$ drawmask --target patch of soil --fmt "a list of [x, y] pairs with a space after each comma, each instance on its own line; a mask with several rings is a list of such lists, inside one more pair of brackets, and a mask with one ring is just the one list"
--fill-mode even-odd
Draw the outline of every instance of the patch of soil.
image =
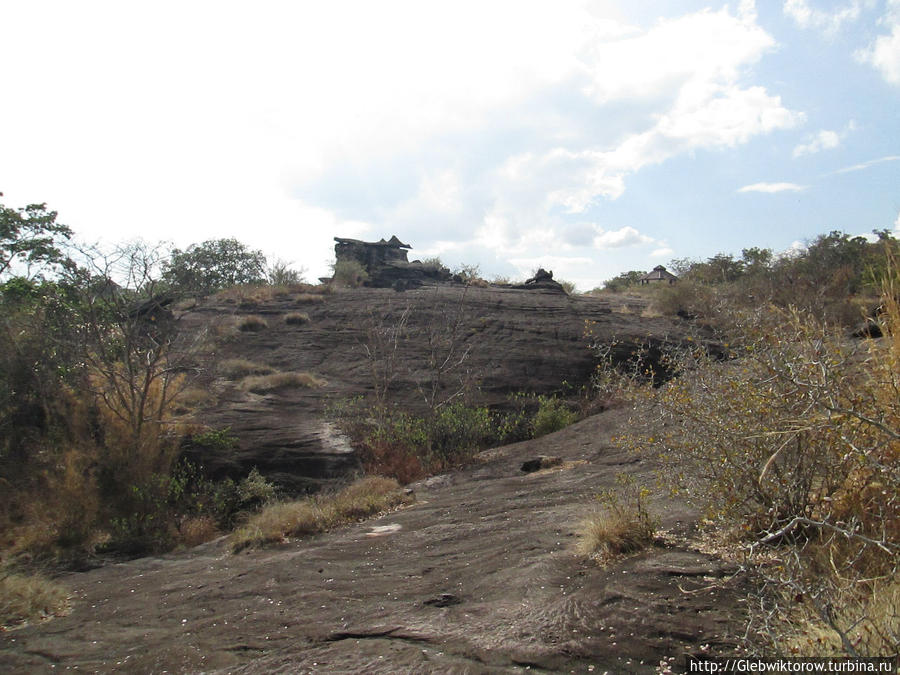
[[[183, 553], [138, 560], [66, 576], [63, 581], [75, 592], [70, 616], [0, 635], [0, 664], [4, 672], [57, 672], [67, 669], [92, 672], [375, 673], [653, 672], [661, 659], [696, 652], [705, 644], [711, 653], [733, 653], [743, 624], [741, 579], [727, 563], [683, 544], [660, 544], [601, 567], [573, 553], [577, 527], [597, 491], [614, 486], [617, 473], [626, 472], [653, 486], [654, 464], [611, 446], [610, 437], [621, 432], [629, 411], [613, 410], [587, 419], [554, 435], [485, 452], [477, 466], [415, 484], [416, 504], [377, 519], [271, 549], [232, 555], [222, 539]], [[698, 515], [682, 503], [661, 495], [651, 502], [665, 528], [681, 536], [690, 536]], [[528, 474], [521, 471], [523, 461], [542, 455], [561, 458], [559, 466]]]

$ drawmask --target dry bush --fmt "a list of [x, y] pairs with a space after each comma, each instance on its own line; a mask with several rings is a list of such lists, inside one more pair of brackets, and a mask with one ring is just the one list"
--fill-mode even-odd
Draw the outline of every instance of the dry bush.
[[177, 542], [182, 546], [190, 548], [212, 540], [220, 534], [215, 518], [208, 515], [186, 517], [183, 521], [179, 523]]
[[885, 282], [880, 322], [886, 338], [851, 341], [840, 331], [798, 310], [773, 310], [733, 314], [732, 323], [738, 327], [732, 362], [717, 365], [699, 351], [682, 353], [681, 376], [655, 395], [656, 414], [632, 421], [637, 432], [624, 440], [627, 445], [659, 454], [673, 488], [706, 508], [707, 516], [727, 526], [736, 525], [745, 532], [750, 559], [760, 563], [757, 572], [764, 581], [754, 628], [778, 645], [797, 630], [776, 618], [804, 616], [806, 634], [823, 631], [848, 655], [875, 655], [897, 651], [897, 634], [890, 640], [860, 639], [855, 633], [867, 626], [876, 633], [867, 612], [877, 588], [895, 588], [900, 560], [900, 361], [900, 312], [895, 275]]
[[282, 542], [290, 536], [300, 536], [322, 532], [341, 525], [387, 511], [408, 502], [410, 498], [402, 491], [397, 481], [370, 475], [355, 482], [333, 495], [317, 496], [298, 501], [272, 504], [253, 516], [231, 536], [232, 551], [236, 553], [247, 548]]
[[267, 328], [268, 324], [264, 318], [256, 315], [250, 315], [241, 318], [238, 322], [237, 329], [243, 332], [258, 332]]
[[242, 378], [251, 375], [268, 375], [274, 373], [275, 369], [270, 366], [245, 359], [226, 359], [219, 364], [219, 370], [226, 378], [234, 380]]
[[69, 606], [69, 593], [63, 586], [40, 575], [26, 575], [0, 570], [0, 631], [20, 626], [35, 621], [65, 614]]
[[246, 391], [257, 393], [263, 393], [288, 388], [303, 388], [320, 387], [326, 385], [325, 381], [311, 374], [303, 372], [278, 372], [274, 374], [245, 377], [240, 383], [240, 387]]
[[[843, 602], [834, 604], [829, 620], [838, 625], [851, 627], [846, 631], [846, 637], [855, 652], [860, 654], [875, 655], [897, 654], [900, 649], [900, 581], [896, 577], [892, 580], [873, 583], [862, 592], [843, 598]], [[792, 614], [781, 619], [788, 627], [780, 626], [778, 642], [779, 653], [792, 655], [835, 657], [847, 655], [839, 634], [828, 625], [808, 604], [792, 602], [791, 598], [784, 598], [783, 602], [794, 607]]]
[[309, 317], [306, 313], [293, 312], [285, 315], [284, 320], [287, 325], [303, 325], [309, 322]]
[[424, 477], [429, 473], [419, 452], [402, 444], [385, 441], [375, 440], [362, 444], [361, 455], [363, 459], [363, 466], [367, 473], [377, 473], [394, 478], [401, 484], [408, 484]]

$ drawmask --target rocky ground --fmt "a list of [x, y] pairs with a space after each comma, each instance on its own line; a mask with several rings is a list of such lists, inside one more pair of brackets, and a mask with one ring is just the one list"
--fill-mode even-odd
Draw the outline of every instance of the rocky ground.
[[[0, 635], [0, 662], [6, 672], [118, 672], [349, 673], [654, 672], [660, 661], [672, 657], [681, 665], [684, 653], [735, 652], [737, 634], [743, 630], [742, 577], [727, 563], [690, 545], [697, 514], [679, 502], [660, 497], [652, 505], [670, 534], [645, 551], [624, 557], [604, 568], [575, 554], [576, 529], [598, 491], [613, 485], [616, 474], [627, 472], [649, 485], [654, 481], [653, 463], [614, 448], [609, 440], [626, 422], [628, 411], [611, 409], [555, 434], [490, 451], [474, 467], [415, 485], [416, 504], [374, 520], [268, 550], [231, 554], [223, 539], [186, 552], [105, 567], [63, 578], [75, 593], [70, 616]], [[562, 466], [523, 474], [521, 463], [543, 453], [562, 457]]]
[[[658, 493], [651, 504], [666, 532], [652, 547], [602, 566], [575, 553], [578, 524], [593, 507], [594, 496], [623, 472], [652, 487], [656, 480], [654, 462], [616, 448], [610, 439], [624, 430], [633, 411], [615, 407], [543, 438], [485, 451], [472, 467], [414, 484], [415, 504], [379, 518], [273, 548], [232, 554], [224, 538], [191, 550], [66, 574], [61, 580], [74, 592], [69, 616], [0, 634], [0, 672], [127, 672], [332, 673], [655, 672], [661, 660], [674, 658], [677, 670], [687, 652], [733, 653], [744, 624], [743, 579], [729, 563], [697, 549], [696, 513], [678, 500]], [[239, 473], [255, 466], [286, 488], [300, 491], [342, 481], [357, 468], [352, 452], [321, 416], [329, 400], [371, 390], [372, 380], [364, 355], [367, 334], [407, 313], [411, 335], [391, 390], [395, 399], [410, 407], [421, 406], [417, 384], [427, 373], [428, 348], [421, 338], [456, 308], [465, 310], [460, 330], [471, 350], [468, 363], [481, 385], [480, 401], [502, 406], [511, 391], [554, 392], [567, 380], [573, 391], [586, 382], [594, 362], [584, 336], [585, 321], [594, 321], [605, 339], [679, 339], [687, 328], [675, 321], [650, 317], [643, 302], [625, 296], [600, 299], [524, 290], [445, 287], [406, 291], [362, 289], [333, 294], [318, 304], [288, 296], [260, 303], [223, 299], [191, 309], [182, 319], [188, 325], [222, 332], [220, 358], [243, 357], [285, 370], [306, 370], [328, 381], [324, 387], [250, 395], [212, 372], [204, 385], [213, 395], [204, 413], [213, 427], [230, 426], [240, 445], [232, 451], [202, 458], [212, 470]], [[218, 330], [248, 313], [266, 317], [268, 329], [253, 334]], [[521, 464], [540, 455], [560, 456], [561, 465], [528, 474]], [[309, 323], [289, 326], [283, 317], [294, 310], [309, 313]]]
[[[389, 394], [392, 402], [412, 411], [423, 409], [422, 385], [426, 387], [433, 374], [428, 366], [432, 343], [455, 331], [456, 354], [468, 354], [463, 366], [442, 377], [447, 391], [458, 385], [461, 373], [468, 377], [475, 403], [506, 407], [510, 395], [518, 392], [544, 394], [562, 392], [577, 400], [579, 389], [587, 384], [597, 360], [587, 346], [586, 327], [592, 324], [599, 339], [617, 341], [623, 359], [634, 341], [681, 340], [690, 326], [683, 321], [651, 316], [644, 298], [622, 295], [600, 297], [570, 296], [560, 292], [494, 287], [482, 288], [440, 284], [399, 293], [391, 289], [347, 289], [324, 296], [324, 302], [310, 302], [309, 293], [291, 294], [261, 301], [231, 297], [214, 299], [187, 311], [180, 320], [187, 329], [220, 335], [217, 360], [243, 358], [281, 370], [309, 372], [325, 380], [325, 386], [306, 389], [286, 389], [267, 394], [248, 393], [211, 371], [200, 385], [214, 395], [200, 415], [203, 421], [214, 428], [229, 427], [239, 443], [232, 451], [199, 452], [193, 457], [215, 475], [241, 477], [254, 467], [288, 491], [301, 493], [343, 480], [356, 466], [354, 457], [334, 436], [322, 415], [328, 405], [359, 394], [371, 394], [374, 386], [372, 363], [365, 355], [403, 319], [407, 325], [397, 344]], [[232, 327], [250, 315], [262, 317], [269, 325], [259, 332], [238, 332]], [[298, 312], [308, 315], [308, 324], [286, 325], [285, 316]], [[446, 341], [434, 348], [441, 356], [447, 353]]]

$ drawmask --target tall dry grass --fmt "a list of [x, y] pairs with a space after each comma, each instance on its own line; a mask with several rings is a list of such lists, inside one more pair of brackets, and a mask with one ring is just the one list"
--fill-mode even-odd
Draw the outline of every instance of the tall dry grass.
[[273, 504], [254, 515], [232, 535], [231, 544], [232, 552], [284, 541], [289, 537], [297, 537], [323, 532], [338, 526], [390, 510], [410, 501], [409, 497], [395, 480], [376, 476], [368, 476], [331, 495], [315, 496], [297, 501]]

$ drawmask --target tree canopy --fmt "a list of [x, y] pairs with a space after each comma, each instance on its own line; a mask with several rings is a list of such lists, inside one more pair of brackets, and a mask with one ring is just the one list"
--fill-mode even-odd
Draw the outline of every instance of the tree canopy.
[[256, 283], [264, 283], [266, 279], [266, 259], [261, 251], [249, 249], [236, 238], [210, 240], [191, 246], [185, 250], [173, 249], [170, 260], [164, 265], [163, 280], [180, 291], [207, 294], [233, 285]]
[[41, 275], [45, 269], [68, 265], [68, 260], [62, 246], [72, 237], [72, 230], [67, 226], [56, 222], [57, 212], [48, 210], [45, 203], [29, 205], [23, 208], [11, 208], [0, 203], [0, 279], [10, 276], [20, 276], [31, 278]]

